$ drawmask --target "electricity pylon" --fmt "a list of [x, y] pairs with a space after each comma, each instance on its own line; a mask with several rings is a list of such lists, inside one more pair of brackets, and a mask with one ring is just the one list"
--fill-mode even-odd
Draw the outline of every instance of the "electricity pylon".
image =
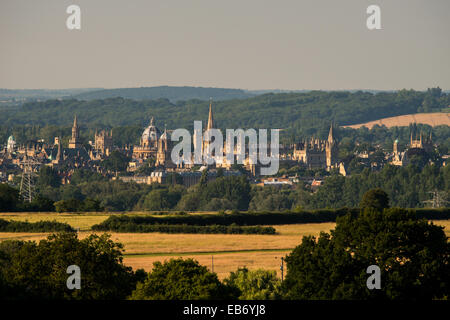
[[23, 168], [20, 186], [20, 195], [23, 201], [30, 202], [34, 199], [34, 189], [35, 189], [33, 180], [35, 175], [34, 170], [35, 166], [39, 163], [32, 159], [24, 159], [22, 162]]
[[440, 192], [436, 190], [433, 191], [427, 192], [433, 195], [433, 198], [430, 200], [421, 201], [424, 203], [430, 203], [432, 208], [437, 208], [444, 207], [450, 202], [446, 200], [446, 193], [444, 192]]

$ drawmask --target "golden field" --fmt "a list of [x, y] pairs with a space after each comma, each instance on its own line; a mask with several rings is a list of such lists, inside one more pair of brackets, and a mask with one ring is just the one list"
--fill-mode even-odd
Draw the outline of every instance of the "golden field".
[[370, 129], [375, 125], [383, 126], [384, 125], [389, 128], [396, 126], [409, 126], [409, 124], [417, 123], [426, 124], [431, 126], [446, 125], [450, 126], [450, 113], [440, 112], [442, 113], [421, 113], [405, 115], [393, 117], [385, 118], [365, 123], [345, 126], [344, 127], [357, 129], [364, 126]]
[[[154, 262], [180, 257], [187, 258], [193, 258], [209, 268], [214, 264], [214, 270], [221, 279], [228, 276], [230, 271], [234, 271], [239, 267], [245, 266], [251, 269], [261, 268], [275, 270], [280, 276], [280, 258], [285, 256], [296, 246], [300, 243], [303, 236], [308, 235], [318, 235], [321, 231], [328, 232], [335, 227], [335, 223], [319, 223], [313, 224], [279, 225], [273, 226], [277, 231], [278, 235], [240, 235], [218, 234], [173, 234], [151, 233], [110, 233], [113, 240], [124, 244], [124, 263], [136, 269], [141, 268], [150, 271]], [[87, 231], [92, 225], [100, 222], [107, 218], [109, 214], [68, 214], [46, 213], [0, 213], [0, 218], [8, 220], [16, 220], [34, 222], [41, 220], [54, 220], [67, 223], [76, 228], [80, 228], [79, 237], [84, 238], [93, 232]], [[9, 240], [31, 240], [38, 241], [47, 237], [47, 233], [0, 233], [0, 241]], [[450, 220], [441, 220], [434, 223], [445, 227], [446, 234], [450, 237]]]
[[[0, 213], [0, 219], [20, 221], [37, 222], [42, 220], [51, 221], [55, 220], [55, 221], [71, 225], [72, 227], [81, 231], [88, 231], [92, 225], [97, 224], [107, 219], [111, 215], [123, 213], [110, 213], [106, 212], [98, 213], [67, 213], [45, 212], [15, 212], [13, 213], [9, 212], [7, 213]], [[133, 212], [132, 215], [151, 215], [151, 212]], [[191, 214], [213, 214], [217, 212], [196, 212]]]

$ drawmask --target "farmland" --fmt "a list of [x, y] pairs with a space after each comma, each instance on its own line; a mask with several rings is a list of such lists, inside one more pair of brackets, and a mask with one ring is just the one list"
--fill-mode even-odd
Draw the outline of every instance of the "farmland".
[[[179, 257], [188, 258], [193, 258], [209, 268], [213, 267], [219, 278], [224, 278], [232, 271], [244, 266], [250, 269], [262, 268], [276, 270], [280, 276], [280, 258], [285, 256], [296, 246], [300, 243], [303, 236], [308, 235], [317, 235], [322, 231], [327, 232], [334, 228], [335, 223], [310, 223], [308, 224], [280, 225], [272, 226], [277, 230], [278, 235], [247, 235], [213, 234], [173, 234], [151, 233], [110, 233], [113, 240], [124, 244], [124, 263], [136, 269], [141, 267], [147, 271], [151, 270], [153, 262]], [[106, 213], [96, 214], [67, 214], [45, 213], [0, 213], [1, 219], [35, 222], [42, 220], [65, 222], [80, 230], [79, 237], [84, 238], [93, 232], [88, 230], [91, 226], [104, 220], [110, 215]], [[48, 234], [42, 233], [0, 233], [0, 241], [9, 240], [33, 240], [37, 241], [45, 238]], [[440, 220], [432, 222], [446, 227], [446, 234], [450, 236], [450, 220]]]
[[384, 126], [388, 128], [397, 126], [399, 127], [403, 126], [407, 126], [414, 123], [426, 124], [432, 126], [446, 125], [450, 126], [450, 113], [418, 113], [416, 114], [411, 114], [385, 118], [364, 123], [357, 124], [345, 126], [344, 127], [357, 129], [364, 126], [370, 129], [375, 125]]

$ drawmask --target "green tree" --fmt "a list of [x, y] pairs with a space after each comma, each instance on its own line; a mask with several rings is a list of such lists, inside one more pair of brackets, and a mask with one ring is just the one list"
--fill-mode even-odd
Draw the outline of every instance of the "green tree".
[[101, 165], [106, 169], [112, 172], [118, 172], [125, 171], [127, 167], [130, 160], [127, 156], [122, 153], [118, 151], [113, 151], [106, 159], [102, 161]]
[[313, 199], [314, 202], [320, 201], [320, 204], [316, 204], [316, 207], [327, 208], [335, 208], [344, 207], [345, 203], [342, 197], [342, 192], [344, 189], [345, 177], [336, 175], [335, 177], [334, 175], [325, 179], [324, 183], [318, 190]]
[[202, 172], [202, 173], [199, 183], [199, 188], [202, 189], [206, 187], [208, 180], [208, 168], [205, 168]]
[[360, 203], [360, 207], [364, 209], [365, 208], [373, 208], [377, 210], [381, 211], [386, 208], [389, 208], [389, 198], [386, 192], [379, 188], [375, 188], [377, 189], [372, 189], [368, 191], [364, 194]]
[[58, 212], [78, 212], [83, 211], [83, 202], [77, 199], [70, 199], [68, 200], [61, 200], [54, 203], [55, 209]]
[[38, 186], [48, 186], [56, 188], [60, 186], [61, 184], [61, 179], [56, 171], [52, 168], [47, 166], [43, 166], [39, 171], [38, 179], [37, 182]]
[[250, 271], [246, 267], [240, 268], [235, 272], [231, 272], [228, 278], [224, 279], [224, 283], [228, 285], [237, 287], [242, 292], [238, 299], [245, 300], [261, 300], [276, 299], [280, 298], [280, 290], [281, 280], [276, 276], [276, 272], [272, 270], [265, 270], [261, 269]]
[[[48, 236], [47, 240], [42, 240], [37, 244], [31, 241], [25, 242], [13, 248], [8, 248], [6, 255], [9, 264], [2, 269], [3, 278], [10, 288], [14, 289], [18, 294], [14, 296], [4, 297], [8, 299], [21, 299], [25, 298], [50, 299], [123, 299], [130, 294], [136, 285], [136, 280], [143, 275], [136, 276], [129, 267], [124, 266], [122, 260], [122, 245], [109, 239], [109, 235], [105, 234], [98, 236], [93, 234], [82, 240], [78, 239], [76, 233], [62, 233]], [[81, 290], [68, 290], [66, 283], [68, 276], [67, 267], [71, 265], [76, 265], [80, 267], [81, 273]], [[0, 252], [4, 250], [0, 246]]]
[[136, 300], [182, 300], [225, 299], [236, 298], [239, 294], [238, 290], [223, 284], [219, 281], [216, 274], [209, 272], [207, 268], [201, 265], [196, 261], [192, 259], [188, 259], [184, 260], [180, 258], [178, 259], [171, 259], [163, 264], [155, 261], [152, 271], [143, 283], [138, 283], [130, 298]]
[[226, 199], [232, 203], [235, 203], [236, 207], [235, 209], [243, 210], [247, 210], [248, 208], [251, 197], [250, 192], [251, 192], [251, 188], [246, 176], [240, 175], [242, 176], [235, 176], [218, 178], [208, 183], [206, 188], [199, 188], [200, 195], [202, 202], [204, 206], [210, 201], [214, 198], [219, 198]]
[[[290, 299], [437, 299], [448, 297], [450, 293], [450, 246], [442, 227], [437, 226], [424, 219], [417, 219], [414, 212], [396, 208], [381, 211], [366, 208], [357, 218], [350, 215], [337, 218], [336, 228], [330, 233], [321, 233], [318, 239], [312, 236], [304, 237], [302, 243], [286, 258], [287, 268], [287, 276], [282, 286], [285, 297]], [[365, 284], [369, 276], [366, 271], [370, 265], [377, 265], [381, 271], [381, 290], [369, 290]]]
[[79, 169], [75, 169], [71, 177], [70, 183], [76, 185], [86, 182], [103, 181], [107, 181], [108, 179], [104, 177], [100, 174], [91, 170], [82, 168], [77, 168]]
[[19, 192], [18, 190], [11, 187], [7, 184], [0, 184], [0, 211], [7, 212], [11, 211], [15, 211], [15, 210], [17, 206], [20, 202], [19, 197]]
[[42, 196], [42, 195], [38, 194], [32, 201], [31, 203], [27, 202], [24, 202], [20, 204], [20, 211], [26, 211], [24, 212], [32, 211], [39, 212], [37, 211], [44, 212], [51, 211], [55, 211], [55, 208], [54, 203], [52, 200]]
[[145, 196], [143, 201], [142, 208], [146, 210], [154, 210], [152, 211], [161, 210], [166, 210], [171, 209], [176, 206], [181, 197], [182, 192], [180, 188], [171, 188], [157, 189], [153, 190]]
[[198, 209], [199, 207], [200, 200], [200, 196], [198, 192], [188, 192], [184, 194], [180, 200], [177, 205], [177, 209], [182, 210], [190, 211], [194, 211]]
[[103, 210], [104, 209], [101, 205], [99, 200], [97, 200], [88, 198], [84, 200], [81, 206], [82, 211], [87, 212], [98, 212]]

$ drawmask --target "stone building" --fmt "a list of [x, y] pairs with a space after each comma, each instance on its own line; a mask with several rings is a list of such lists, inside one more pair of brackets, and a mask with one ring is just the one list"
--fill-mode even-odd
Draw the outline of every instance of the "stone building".
[[82, 146], [79, 135], [79, 127], [77, 121], [77, 117], [75, 114], [72, 130], [72, 136], [70, 140], [69, 141], [69, 149], [78, 149], [82, 147]]
[[405, 166], [409, 164], [412, 157], [416, 156], [420, 156], [428, 158], [433, 151], [434, 148], [432, 138], [432, 132], [426, 139], [421, 131], [419, 137], [413, 137], [412, 131], [410, 137], [410, 142], [407, 148], [404, 152], [400, 152], [398, 148], [398, 140], [395, 140], [393, 146], [393, 154], [390, 163], [397, 166]]
[[152, 116], [149, 126], [145, 128], [140, 139], [140, 143], [138, 146], [134, 146], [133, 149], [132, 158], [146, 160], [150, 158], [156, 158], [158, 147], [158, 141], [161, 135], [161, 131], [154, 125], [154, 119]]
[[108, 131], [104, 130], [101, 130], [100, 133], [95, 132], [94, 149], [95, 150], [103, 155], [104, 155], [108, 156], [110, 153], [112, 149], [113, 145], [112, 134], [112, 130]]
[[158, 145], [157, 150], [155, 166], [161, 166], [167, 168], [171, 168], [173, 169], [177, 167], [172, 161], [171, 156], [171, 152], [173, 148], [173, 144], [169, 133], [166, 128], [163, 134], [159, 137], [157, 147]]
[[337, 166], [338, 164], [338, 146], [333, 133], [333, 126], [331, 126], [327, 140], [321, 140], [312, 138], [295, 144], [292, 153], [292, 160], [298, 161], [306, 166], [310, 169], [324, 168], [328, 170]]

